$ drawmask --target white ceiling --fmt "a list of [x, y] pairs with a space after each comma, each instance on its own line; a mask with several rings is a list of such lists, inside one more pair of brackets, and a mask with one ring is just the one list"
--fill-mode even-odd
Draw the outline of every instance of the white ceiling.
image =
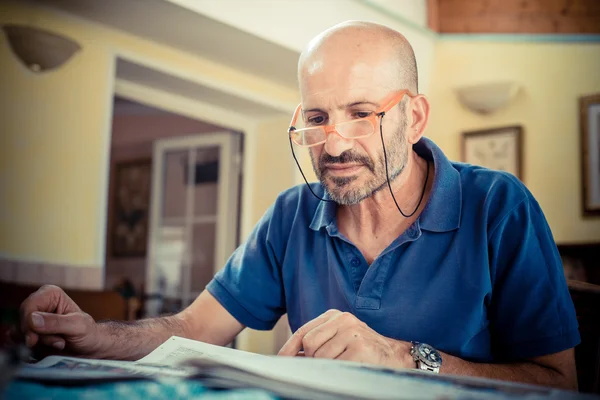
[[121, 97], [114, 97], [113, 104], [113, 116], [119, 116], [142, 115], [168, 115], [172, 113], [136, 102], [131, 100], [126, 99]]
[[290, 49], [250, 34], [234, 27], [217, 21], [164, 0], [33, 0], [38, 3], [47, 5], [146, 39], [210, 59], [221, 63], [279, 83], [291, 88], [296, 88], [296, 66], [299, 54]]
[[191, 100], [207, 103], [225, 109], [229, 109], [253, 117], [266, 117], [271, 116], [277, 112], [273, 108], [259, 104], [255, 102], [202, 85], [126, 60], [118, 59], [116, 69], [116, 75], [119, 80], [123, 80], [137, 84], [149, 88], [169, 93], [173, 93]]

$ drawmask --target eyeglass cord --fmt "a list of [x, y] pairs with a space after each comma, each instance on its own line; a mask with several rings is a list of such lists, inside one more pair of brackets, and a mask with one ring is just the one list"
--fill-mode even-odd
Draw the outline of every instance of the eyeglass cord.
[[310, 191], [315, 197], [322, 201], [329, 202], [333, 202], [335, 201], [324, 199], [315, 194], [307, 180], [297, 159], [294, 152], [292, 140], [290, 135], [288, 135], [289, 137], [290, 146], [293, 157], [300, 172]]
[[[383, 149], [384, 158], [386, 170], [386, 178], [389, 190], [392, 197], [397, 208], [403, 217], [408, 218], [414, 215], [419, 208], [423, 200], [427, 185], [429, 173], [429, 163], [427, 160], [427, 166], [426, 177], [422, 192], [418, 203], [416, 207], [413, 212], [408, 215], [404, 214], [404, 213], [399, 206], [396, 200], [391, 187], [389, 176], [387, 155], [382, 131], [382, 123], [385, 112], [379, 113], [380, 119], [380, 135], [382, 143]], [[329, 202], [335, 202], [331, 200], [324, 199], [319, 196], [315, 194], [307, 180], [297, 159], [293, 148], [293, 144], [290, 135], [289, 137], [290, 147], [293, 157], [300, 172], [311, 193], [318, 199], [322, 201]]]
[[392, 190], [389, 177], [387, 156], [386, 151], [382, 130], [382, 122], [386, 112], [383, 112], [379, 114], [380, 116], [380, 135], [382, 143], [385, 164], [386, 170], [386, 175], [388, 187], [391, 195], [393, 199], [396, 206], [403, 217], [408, 218], [412, 217], [418, 210], [423, 200], [427, 185], [429, 173], [429, 161], [426, 161], [427, 165], [426, 178], [423, 187], [421, 195], [418, 203], [413, 212], [408, 215], [404, 214], [404, 213], [399, 206], [396, 200]]

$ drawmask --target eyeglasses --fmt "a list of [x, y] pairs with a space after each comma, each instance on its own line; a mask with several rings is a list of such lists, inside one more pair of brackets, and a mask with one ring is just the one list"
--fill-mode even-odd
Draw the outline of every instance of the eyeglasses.
[[383, 102], [383, 106], [375, 112], [366, 117], [352, 120], [330, 125], [325, 125], [296, 129], [295, 125], [302, 110], [300, 103], [295, 110], [288, 132], [292, 141], [299, 146], [304, 147], [310, 147], [325, 143], [328, 133], [335, 132], [345, 139], [356, 139], [365, 138], [375, 133], [376, 119], [382, 116], [401, 101], [405, 94], [412, 98], [414, 95], [407, 90], [401, 90], [388, 97], [388, 100]]

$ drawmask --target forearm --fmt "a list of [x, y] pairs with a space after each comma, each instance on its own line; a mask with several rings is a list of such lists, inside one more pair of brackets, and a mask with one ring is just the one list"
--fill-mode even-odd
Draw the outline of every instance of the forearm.
[[442, 352], [443, 363], [440, 372], [446, 374], [463, 375], [504, 380], [548, 386], [570, 390], [577, 390], [577, 382], [576, 377], [568, 377], [557, 370], [531, 362], [525, 362], [509, 364], [493, 364], [469, 362]]
[[135, 361], [147, 355], [170, 337], [174, 335], [184, 337], [188, 337], [189, 335], [186, 322], [178, 314], [166, 317], [154, 318], [136, 321], [106, 321], [98, 323], [99, 335], [102, 339], [98, 351], [93, 357], [97, 358], [128, 360]]

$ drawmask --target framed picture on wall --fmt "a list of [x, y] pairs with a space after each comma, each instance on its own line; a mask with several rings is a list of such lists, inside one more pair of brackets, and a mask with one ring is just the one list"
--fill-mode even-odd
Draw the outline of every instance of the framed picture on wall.
[[115, 185], [113, 195], [113, 200], [111, 240], [112, 257], [142, 257], [146, 256], [149, 224], [150, 196], [152, 162], [150, 158], [121, 162], [115, 165]]
[[596, 94], [579, 98], [581, 139], [582, 199], [583, 214], [587, 216], [600, 215], [600, 94]]
[[509, 172], [522, 180], [523, 179], [522, 156], [522, 126], [508, 126], [497, 128], [464, 132], [462, 135], [462, 161], [470, 164], [482, 166], [487, 168]]

